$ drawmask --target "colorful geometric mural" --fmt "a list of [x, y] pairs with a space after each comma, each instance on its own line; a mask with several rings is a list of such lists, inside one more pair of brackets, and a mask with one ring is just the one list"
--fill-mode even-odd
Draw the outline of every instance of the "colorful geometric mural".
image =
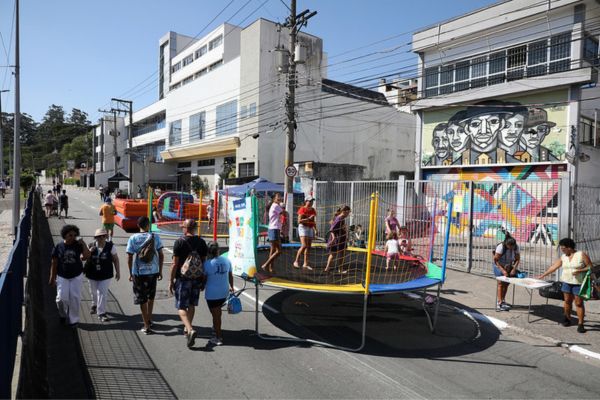
[[557, 162], [564, 161], [568, 137], [567, 130], [567, 92], [563, 91], [512, 98], [508, 100], [489, 100], [462, 108], [453, 108], [423, 113], [422, 156], [422, 166], [427, 167], [480, 165], [525, 164], [543, 162]]

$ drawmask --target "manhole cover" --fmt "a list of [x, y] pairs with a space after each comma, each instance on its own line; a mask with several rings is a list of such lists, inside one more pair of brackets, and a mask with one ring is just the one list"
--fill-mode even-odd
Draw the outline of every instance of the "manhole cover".
[[170, 291], [166, 290], [157, 289], [156, 292], [155, 296], [155, 300], [164, 300], [173, 297], [169, 292]]

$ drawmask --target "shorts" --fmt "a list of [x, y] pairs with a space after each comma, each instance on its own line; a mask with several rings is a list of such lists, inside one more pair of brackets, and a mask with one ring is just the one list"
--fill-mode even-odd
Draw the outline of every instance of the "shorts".
[[104, 223], [102, 224], [104, 228], [104, 229], [109, 230], [113, 230], [114, 228], [114, 223]]
[[572, 294], [578, 296], [580, 292], [581, 286], [580, 284], [571, 284], [563, 282], [562, 283], [561, 290], [563, 293]]
[[207, 305], [209, 309], [217, 308], [221, 307], [225, 304], [226, 300], [226, 298], [222, 298], [222, 299], [211, 300], [207, 299], [206, 300]]
[[[492, 264], [493, 268], [493, 271], [495, 276], [498, 277], [503, 276], [503, 274], [501, 270], [499, 269], [495, 263]], [[513, 268], [508, 268], [508, 270], [509, 276], [512, 269]]]
[[268, 240], [271, 242], [276, 241], [280, 241], [281, 237], [281, 233], [280, 229], [268, 229]]
[[298, 233], [300, 237], [303, 237], [314, 238], [314, 228], [303, 225], [299, 225], [298, 228]]
[[63, 210], [67, 211], [68, 209], [68, 205], [67, 207], [61, 206], [60, 207], [60, 211], [64, 211]]
[[390, 254], [388, 253], [386, 257], [389, 260], [399, 260], [400, 258], [400, 254], [398, 253], [394, 253]]
[[181, 310], [186, 310], [190, 306], [198, 306], [198, 303], [201, 290], [201, 282], [197, 280], [183, 279], [177, 279], [175, 283], [175, 289], [174, 293], [175, 301], [175, 305], [176, 309]]
[[154, 300], [156, 292], [156, 288], [157, 284], [158, 274], [152, 274], [148, 275], [133, 275], [133, 282], [134, 304], [139, 305], [147, 303], [150, 300]]

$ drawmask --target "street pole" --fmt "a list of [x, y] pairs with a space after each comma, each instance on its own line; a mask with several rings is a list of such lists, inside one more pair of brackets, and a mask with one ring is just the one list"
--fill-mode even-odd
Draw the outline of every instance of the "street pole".
[[14, 124], [14, 133], [13, 154], [14, 158], [13, 179], [12, 188], [13, 186], [13, 206], [12, 223], [14, 228], [15, 238], [17, 233], [20, 216], [20, 170], [21, 166], [20, 153], [20, 71], [19, 26], [19, 0], [15, 0], [15, 68], [14, 72], [15, 84]]
[[[127, 110], [123, 110], [119, 108], [116, 110], [119, 112], [124, 112], [122, 111], [128, 112], [129, 116], [128, 137], [128, 148], [131, 150], [132, 148], [132, 133], [133, 125], [132, 110], [132, 106], [133, 102], [129, 100], [125, 100], [116, 98], [112, 98], [111, 100], [122, 104], [126, 104], [128, 108]], [[130, 194], [131, 194], [133, 190], [133, 182], [132, 161], [133, 163], [131, 151], [127, 151], [128, 163], [129, 190]]]
[[[284, 182], [284, 186], [286, 205], [286, 209], [289, 214], [293, 216], [293, 176], [287, 172], [287, 168], [294, 165], [294, 152], [296, 145], [294, 140], [295, 132], [295, 97], [296, 75], [295, 50], [297, 38], [296, 21], [296, 0], [291, 0], [290, 11], [290, 15], [286, 25], [290, 28], [289, 53], [289, 64], [287, 80], [286, 110], [287, 122], [287, 141], [285, 149]], [[291, 239], [292, 224], [289, 224], [290, 228], [289, 236]]]
[[4, 160], [3, 156], [4, 150], [4, 140], [2, 126], [2, 93], [9, 92], [9, 90], [0, 90], [0, 180], [4, 180]]
[[117, 126], [117, 111], [113, 110], [113, 146], [114, 168], [114, 175], [116, 175], [118, 170], [117, 149], [117, 139], [118, 135]]

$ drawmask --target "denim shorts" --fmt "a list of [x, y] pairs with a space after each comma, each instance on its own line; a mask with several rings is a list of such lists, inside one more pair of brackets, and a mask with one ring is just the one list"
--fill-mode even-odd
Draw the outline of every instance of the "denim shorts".
[[562, 282], [561, 292], [575, 295], [579, 295], [580, 291], [581, 285], [570, 284], [568, 283]]
[[299, 225], [298, 228], [298, 233], [300, 237], [303, 237], [314, 238], [314, 228], [305, 226], [306, 225]]
[[[499, 269], [495, 263], [492, 264], [493, 268], [493, 271], [495, 276], [498, 277], [503, 276], [503, 274], [501, 270]], [[512, 268], [508, 270], [509, 276]]]
[[268, 232], [268, 240], [271, 242], [276, 241], [280, 241], [280, 229], [269, 229]]

